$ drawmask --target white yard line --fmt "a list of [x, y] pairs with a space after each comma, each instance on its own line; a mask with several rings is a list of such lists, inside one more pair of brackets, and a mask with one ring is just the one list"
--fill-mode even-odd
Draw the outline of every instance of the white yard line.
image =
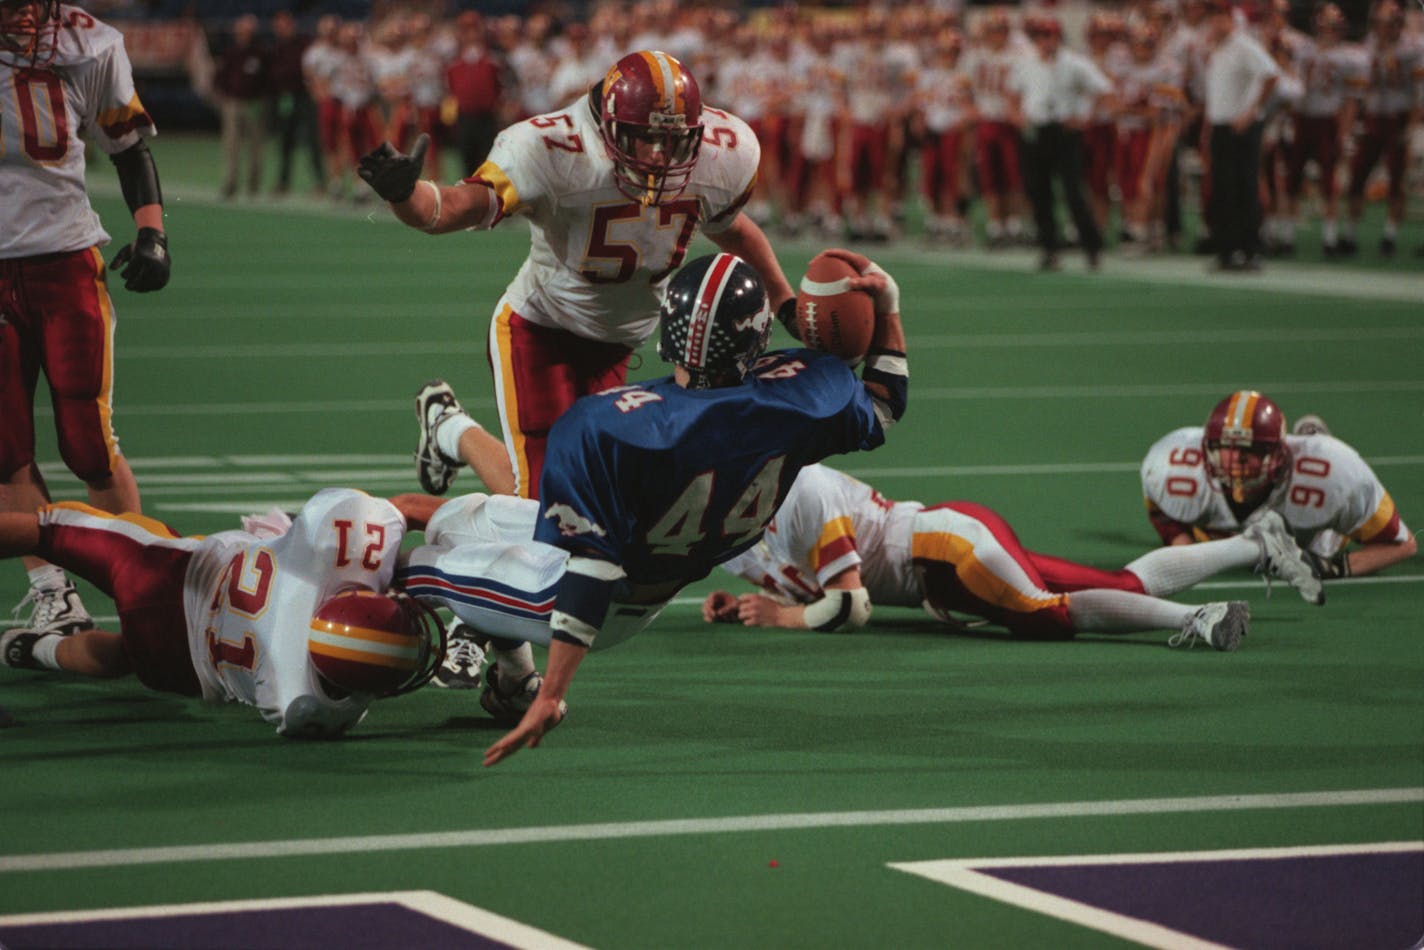
[[1112, 817], [1210, 812], [1393, 805], [1424, 802], [1424, 788], [1395, 788], [1296, 793], [1235, 795], [957, 807], [904, 810], [798, 813], [453, 831], [429, 833], [257, 841], [0, 856], [0, 873], [119, 867], [184, 862], [239, 860], [445, 848], [469, 848], [507, 845], [834, 828]]

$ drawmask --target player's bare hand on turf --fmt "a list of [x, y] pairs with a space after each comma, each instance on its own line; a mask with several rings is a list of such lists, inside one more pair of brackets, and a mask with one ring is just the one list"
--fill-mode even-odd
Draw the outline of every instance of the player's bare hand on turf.
[[702, 616], [705, 622], [738, 623], [738, 601], [736, 596], [726, 591], [717, 591], [708, 595], [702, 605]]
[[171, 270], [171, 260], [168, 253], [166, 233], [153, 228], [140, 227], [135, 240], [121, 249], [110, 262], [109, 269], [120, 272], [120, 276], [125, 282], [126, 289], [137, 292], [148, 292], [160, 290], [168, 283]]
[[537, 747], [548, 732], [559, 725], [566, 714], [567, 708], [564, 702], [537, 695], [517, 726], [485, 750], [483, 762], [485, 767], [493, 766], [523, 749]]
[[788, 608], [769, 597], [759, 594], [744, 594], [737, 599], [737, 617], [744, 626], [786, 626], [785, 613]]
[[423, 171], [425, 157], [430, 141], [429, 134], [422, 133], [417, 139], [410, 155], [397, 150], [387, 141], [359, 159], [357, 172], [383, 200], [393, 203], [403, 202], [409, 199]]

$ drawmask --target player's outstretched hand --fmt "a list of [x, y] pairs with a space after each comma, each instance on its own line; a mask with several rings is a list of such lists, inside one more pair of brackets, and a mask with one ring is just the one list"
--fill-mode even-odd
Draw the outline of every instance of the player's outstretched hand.
[[868, 292], [875, 302], [875, 311], [878, 316], [899, 312], [899, 291], [895, 280], [877, 264], [862, 254], [842, 248], [832, 248], [825, 251], [827, 255], [843, 260], [857, 271], [860, 276], [848, 279], [848, 289]]
[[485, 767], [493, 766], [523, 749], [537, 747], [548, 732], [559, 725], [567, 713], [567, 706], [562, 702], [537, 695], [517, 726], [485, 750], [483, 762]]
[[110, 270], [119, 271], [127, 289], [136, 292], [150, 292], [162, 289], [170, 281], [171, 261], [167, 248], [166, 233], [150, 227], [140, 227], [135, 240], [121, 249], [108, 265]]
[[737, 597], [726, 591], [715, 591], [707, 596], [702, 605], [702, 616], [705, 622], [738, 623], [738, 616]]
[[388, 142], [384, 142], [359, 160], [357, 172], [383, 200], [393, 203], [399, 203], [409, 199], [423, 171], [425, 155], [430, 143], [430, 135], [422, 133], [417, 139], [410, 154], [399, 152]]

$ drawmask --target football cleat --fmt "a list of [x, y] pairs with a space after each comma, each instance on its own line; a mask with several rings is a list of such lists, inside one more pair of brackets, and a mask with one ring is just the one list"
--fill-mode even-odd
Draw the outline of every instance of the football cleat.
[[476, 639], [475, 631], [467, 625], [457, 623], [450, 631], [445, 660], [434, 676], [433, 685], [449, 689], [474, 689], [481, 685], [481, 671], [486, 655], [484, 648]]
[[1305, 601], [1321, 606], [1325, 599], [1323, 584], [1312, 569], [1310, 560], [1297, 544], [1280, 514], [1270, 509], [1262, 509], [1249, 520], [1241, 536], [1257, 541], [1261, 549], [1261, 558], [1254, 570], [1268, 577], [1284, 580], [1299, 593]]
[[14, 628], [0, 635], [0, 664], [11, 668], [32, 669], [40, 669], [44, 668], [32, 658], [34, 646], [43, 634], [35, 630], [23, 628]]
[[438, 379], [426, 383], [415, 395], [415, 409], [421, 431], [415, 456], [418, 481], [428, 494], [441, 495], [446, 493], [462, 462], [447, 456], [439, 450], [435, 435], [438, 426], [451, 416], [464, 413], [449, 384]]
[[44, 633], [55, 633], [66, 636], [82, 630], [94, 628], [95, 623], [84, 607], [72, 582], [66, 581], [63, 586], [55, 588], [31, 588], [13, 612], [16, 617], [27, 604], [34, 604], [30, 616], [24, 626], [28, 629]]
[[1327, 425], [1320, 416], [1313, 414], [1306, 414], [1298, 419], [1292, 428], [1292, 434], [1304, 436], [1313, 435], [1331, 435], [1330, 431]]
[[1191, 648], [1199, 641], [1205, 642], [1218, 651], [1229, 652], [1236, 650], [1248, 631], [1250, 611], [1248, 602], [1243, 601], [1209, 603], [1199, 608], [1184, 622], [1182, 630], [1168, 639], [1169, 646]]
[[[542, 676], [536, 671], [530, 672], [517, 682], [507, 681], [500, 675], [497, 664], [490, 662], [485, 674], [487, 685], [480, 698], [481, 705], [500, 725], [512, 727], [518, 724], [537, 696], [542, 684]], [[560, 702], [560, 715], [567, 715], [567, 705]]]

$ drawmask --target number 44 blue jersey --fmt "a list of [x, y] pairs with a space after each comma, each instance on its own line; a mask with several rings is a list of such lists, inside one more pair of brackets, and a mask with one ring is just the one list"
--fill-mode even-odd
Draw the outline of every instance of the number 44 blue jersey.
[[540, 509], [535, 538], [575, 553], [618, 563], [632, 584], [689, 583], [708, 575], [713, 567], [753, 545], [786, 496], [800, 468], [834, 454], [873, 449], [885, 440], [870, 397], [858, 377], [838, 359], [815, 350], [788, 350], [765, 355], [740, 385], [708, 390], [686, 390], [669, 377], [618, 388], [580, 399], [551, 429], [540, 489]]

